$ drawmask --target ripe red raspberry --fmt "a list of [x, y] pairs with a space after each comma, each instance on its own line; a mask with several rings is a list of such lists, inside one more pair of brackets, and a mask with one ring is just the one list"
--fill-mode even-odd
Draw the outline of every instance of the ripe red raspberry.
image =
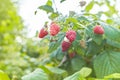
[[39, 36], [39, 38], [43, 38], [44, 37], [48, 34], [47, 30], [44, 29], [46, 28], [42, 28], [40, 31]]
[[68, 50], [70, 48], [71, 44], [70, 42], [63, 41], [62, 44], [62, 51], [64, 52]]
[[72, 30], [70, 30], [66, 32], [66, 33], [67, 40], [68, 38], [71, 43], [76, 39], [76, 32]]
[[50, 26], [50, 34], [53, 36], [57, 35], [60, 30], [60, 26], [57, 24], [53, 22], [52, 22]]
[[72, 58], [76, 55], [75, 52], [71, 52], [73, 53], [69, 53], [69, 57]]
[[104, 34], [104, 30], [103, 27], [102, 27], [98, 25], [94, 27], [94, 33], [97, 34], [102, 34], [100, 35]]

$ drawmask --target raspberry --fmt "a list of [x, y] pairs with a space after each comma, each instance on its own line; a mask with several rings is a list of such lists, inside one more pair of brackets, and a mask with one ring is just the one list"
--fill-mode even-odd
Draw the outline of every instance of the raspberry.
[[76, 55], [75, 52], [71, 52], [73, 53], [69, 53], [69, 57], [72, 58]]
[[100, 26], [98, 25], [94, 27], [94, 33], [96, 34], [100, 34], [100, 35], [104, 34], [104, 29]]
[[71, 43], [76, 39], [76, 32], [72, 30], [70, 30], [66, 32], [66, 33], [67, 40], [68, 38]]
[[52, 22], [50, 26], [50, 34], [53, 36], [57, 35], [60, 30], [60, 26], [53, 22]]
[[43, 38], [48, 34], [47, 30], [44, 29], [46, 28], [42, 28], [40, 31], [39, 36], [39, 38]]
[[68, 50], [70, 48], [71, 44], [70, 42], [63, 41], [62, 44], [62, 51], [64, 52]]

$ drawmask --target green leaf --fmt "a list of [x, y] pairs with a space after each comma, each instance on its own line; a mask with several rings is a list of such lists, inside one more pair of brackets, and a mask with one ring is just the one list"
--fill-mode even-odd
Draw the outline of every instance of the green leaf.
[[67, 76], [67, 72], [66, 71], [56, 67], [48, 67], [49, 70], [53, 73], [55, 74], [53, 75], [58, 74], [56, 75], [61, 75], [62, 77], [66, 77]]
[[103, 79], [91, 78], [87, 78], [87, 80], [109, 80], [107, 79]]
[[107, 19], [106, 22], [109, 24], [113, 24], [115, 22], [111, 19]]
[[113, 14], [117, 14], [118, 12], [116, 9], [115, 4], [113, 5], [111, 5], [109, 1], [106, 1], [106, 4], [109, 9], [109, 11], [108, 11], [111, 17]]
[[53, 8], [51, 6], [47, 5], [42, 5], [44, 6], [40, 6], [39, 9], [46, 11], [47, 13], [52, 12], [54, 12]]
[[72, 45], [74, 48], [75, 52], [77, 52], [77, 54], [83, 54], [83, 52], [80, 45], [80, 40], [82, 37], [79, 30], [77, 30], [76, 33], [77, 34], [76, 37], [75, 41], [72, 43]]
[[75, 24], [78, 22], [75, 18], [70, 17], [66, 19], [66, 24], [69, 24], [71, 22]]
[[78, 21], [76, 18], [72, 17], [68, 17], [66, 20], [65, 24], [69, 24], [70, 27], [75, 30], [79, 28], [76, 27], [79, 27], [78, 23], [77, 25]]
[[80, 40], [82, 37], [79, 30], [77, 30], [76, 33], [76, 40]]
[[109, 39], [108, 40], [107, 38], [106, 43], [114, 47], [119, 48], [120, 48], [120, 43], [117, 42]]
[[48, 80], [48, 75], [41, 69], [37, 69], [31, 73], [29, 73], [29, 74], [22, 77], [22, 80]]
[[72, 44], [72, 45], [74, 48], [75, 52], [77, 52], [77, 54], [83, 55], [84, 54], [84, 50], [82, 48], [80, 44], [80, 40], [78, 39], [82, 38], [80, 36], [78, 37], [77, 35], [76, 39]]
[[102, 22], [99, 22], [104, 29], [105, 31], [105, 36], [110, 39], [114, 41], [116, 41], [120, 42], [120, 30], [114, 27], [108, 25]]
[[108, 79], [112, 78], [116, 79], [114, 78], [119, 78], [120, 80], [120, 73], [116, 73], [109, 75], [104, 77], [104, 78], [108, 78]]
[[0, 80], [10, 80], [7, 74], [0, 70]]
[[100, 1], [102, 2], [94, 1], [94, 3], [98, 4], [100, 6], [104, 5], [104, 2]]
[[50, 56], [53, 60], [54, 58], [58, 60], [62, 60], [64, 55], [64, 52], [63, 54], [62, 50], [60, 45], [57, 49], [58, 50], [56, 50], [50, 54]]
[[79, 21], [85, 21], [90, 22], [90, 20], [84, 16], [81, 16], [76, 19]]
[[65, 1], [67, 0], [61, 0], [60, 3], [64, 2]]
[[85, 78], [80, 76], [80, 72], [77, 72], [72, 75], [65, 78], [64, 80], [87, 80]]
[[73, 71], [78, 71], [79, 70], [86, 65], [86, 63], [81, 57], [77, 56], [73, 58], [72, 57], [71, 64]]
[[100, 45], [101, 44], [103, 40], [103, 36], [101, 35], [94, 34], [92, 37], [93, 41], [95, 41], [96, 44]]
[[93, 0], [86, 6], [85, 10], [88, 12], [93, 8], [94, 4], [94, 0]]
[[58, 39], [57, 42], [50, 42], [49, 46], [48, 53], [50, 53], [56, 50], [57, 50], [57, 49], [60, 45], [62, 41], [63, 40], [65, 35], [63, 34], [65, 33], [60, 33], [57, 35]]
[[72, 75], [65, 78], [64, 80], [86, 80], [85, 77], [89, 76], [92, 71], [90, 68], [84, 67], [79, 71], [77, 72]]
[[96, 54], [100, 53], [103, 47], [103, 43], [104, 44], [103, 42], [101, 45], [96, 44], [94, 41], [91, 41], [87, 43], [88, 47], [87, 45], [87, 50], [86, 55], [88, 56], [92, 56]]
[[86, 77], [90, 75], [92, 71], [92, 69], [85, 67], [83, 67], [80, 71], [81, 76]]
[[53, 13], [48, 17], [52, 20], [58, 17], [60, 15], [57, 13]]
[[50, 53], [57, 49], [59, 45], [59, 43], [55, 42], [50, 42], [49, 46], [48, 53]]
[[49, 80], [61, 80], [65, 77], [67, 76], [67, 72], [65, 70], [55, 67], [49, 67], [45, 66], [47, 67], [43, 66], [40, 66], [40, 68], [41, 68], [48, 74], [49, 78]]
[[46, 66], [40, 65], [39, 68], [42, 68], [40, 69], [44, 70], [44, 72], [48, 74], [52, 74], [52, 73]]
[[51, 6], [52, 6], [52, 0], [48, 0], [46, 4], [46, 5]]
[[120, 57], [119, 59], [120, 53], [120, 52], [109, 51], [105, 51], [103, 52], [96, 57], [94, 61], [94, 68], [97, 78], [103, 78], [105, 76], [109, 75], [113, 73], [120, 73], [120, 63], [119, 65], [120, 61]]
[[94, 24], [90, 25], [88, 25], [86, 29], [85, 27], [85, 33], [86, 33], [88, 37], [93, 37], [94, 32], [93, 34], [93, 27], [96, 25]]

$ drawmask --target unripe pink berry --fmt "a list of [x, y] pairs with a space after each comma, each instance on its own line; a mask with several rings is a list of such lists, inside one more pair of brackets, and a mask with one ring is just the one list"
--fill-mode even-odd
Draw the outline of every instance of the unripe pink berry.
[[104, 30], [103, 27], [102, 27], [98, 25], [93, 28], [95, 29], [93, 29], [95, 34], [100, 34], [100, 35], [104, 34]]
[[52, 22], [50, 26], [50, 35], [54, 36], [57, 35], [60, 30], [60, 26], [54, 22]]
[[71, 43], [76, 39], [76, 32], [74, 30], [70, 30], [66, 32], [66, 33], [67, 40], [68, 38]]

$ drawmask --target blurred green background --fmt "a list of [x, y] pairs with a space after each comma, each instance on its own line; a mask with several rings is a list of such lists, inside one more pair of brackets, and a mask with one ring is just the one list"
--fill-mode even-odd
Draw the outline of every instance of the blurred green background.
[[[12, 80], [20, 80], [21, 76], [32, 71], [40, 64], [41, 64], [40, 61], [41, 60], [43, 59], [39, 57], [44, 57], [44, 55], [42, 56], [40, 55], [44, 53], [45, 54], [47, 50], [46, 51], [47, 47], [47, 41], [40, 43], [40, 41], [35, 38], [27, 38], [26, 31], [26, 27], [23, 26], [23, 22], [20, 16], [18, 15], [17, 10], [17, 8], [13, 6], [15, 5], [9, 0], [0, 0], [0, 70], [2, 70], [8, 74], [11, 79]], [[46, 45], [44, 45], [45, 43]], [[42, 46], [44, 47], [41, 47]]]

